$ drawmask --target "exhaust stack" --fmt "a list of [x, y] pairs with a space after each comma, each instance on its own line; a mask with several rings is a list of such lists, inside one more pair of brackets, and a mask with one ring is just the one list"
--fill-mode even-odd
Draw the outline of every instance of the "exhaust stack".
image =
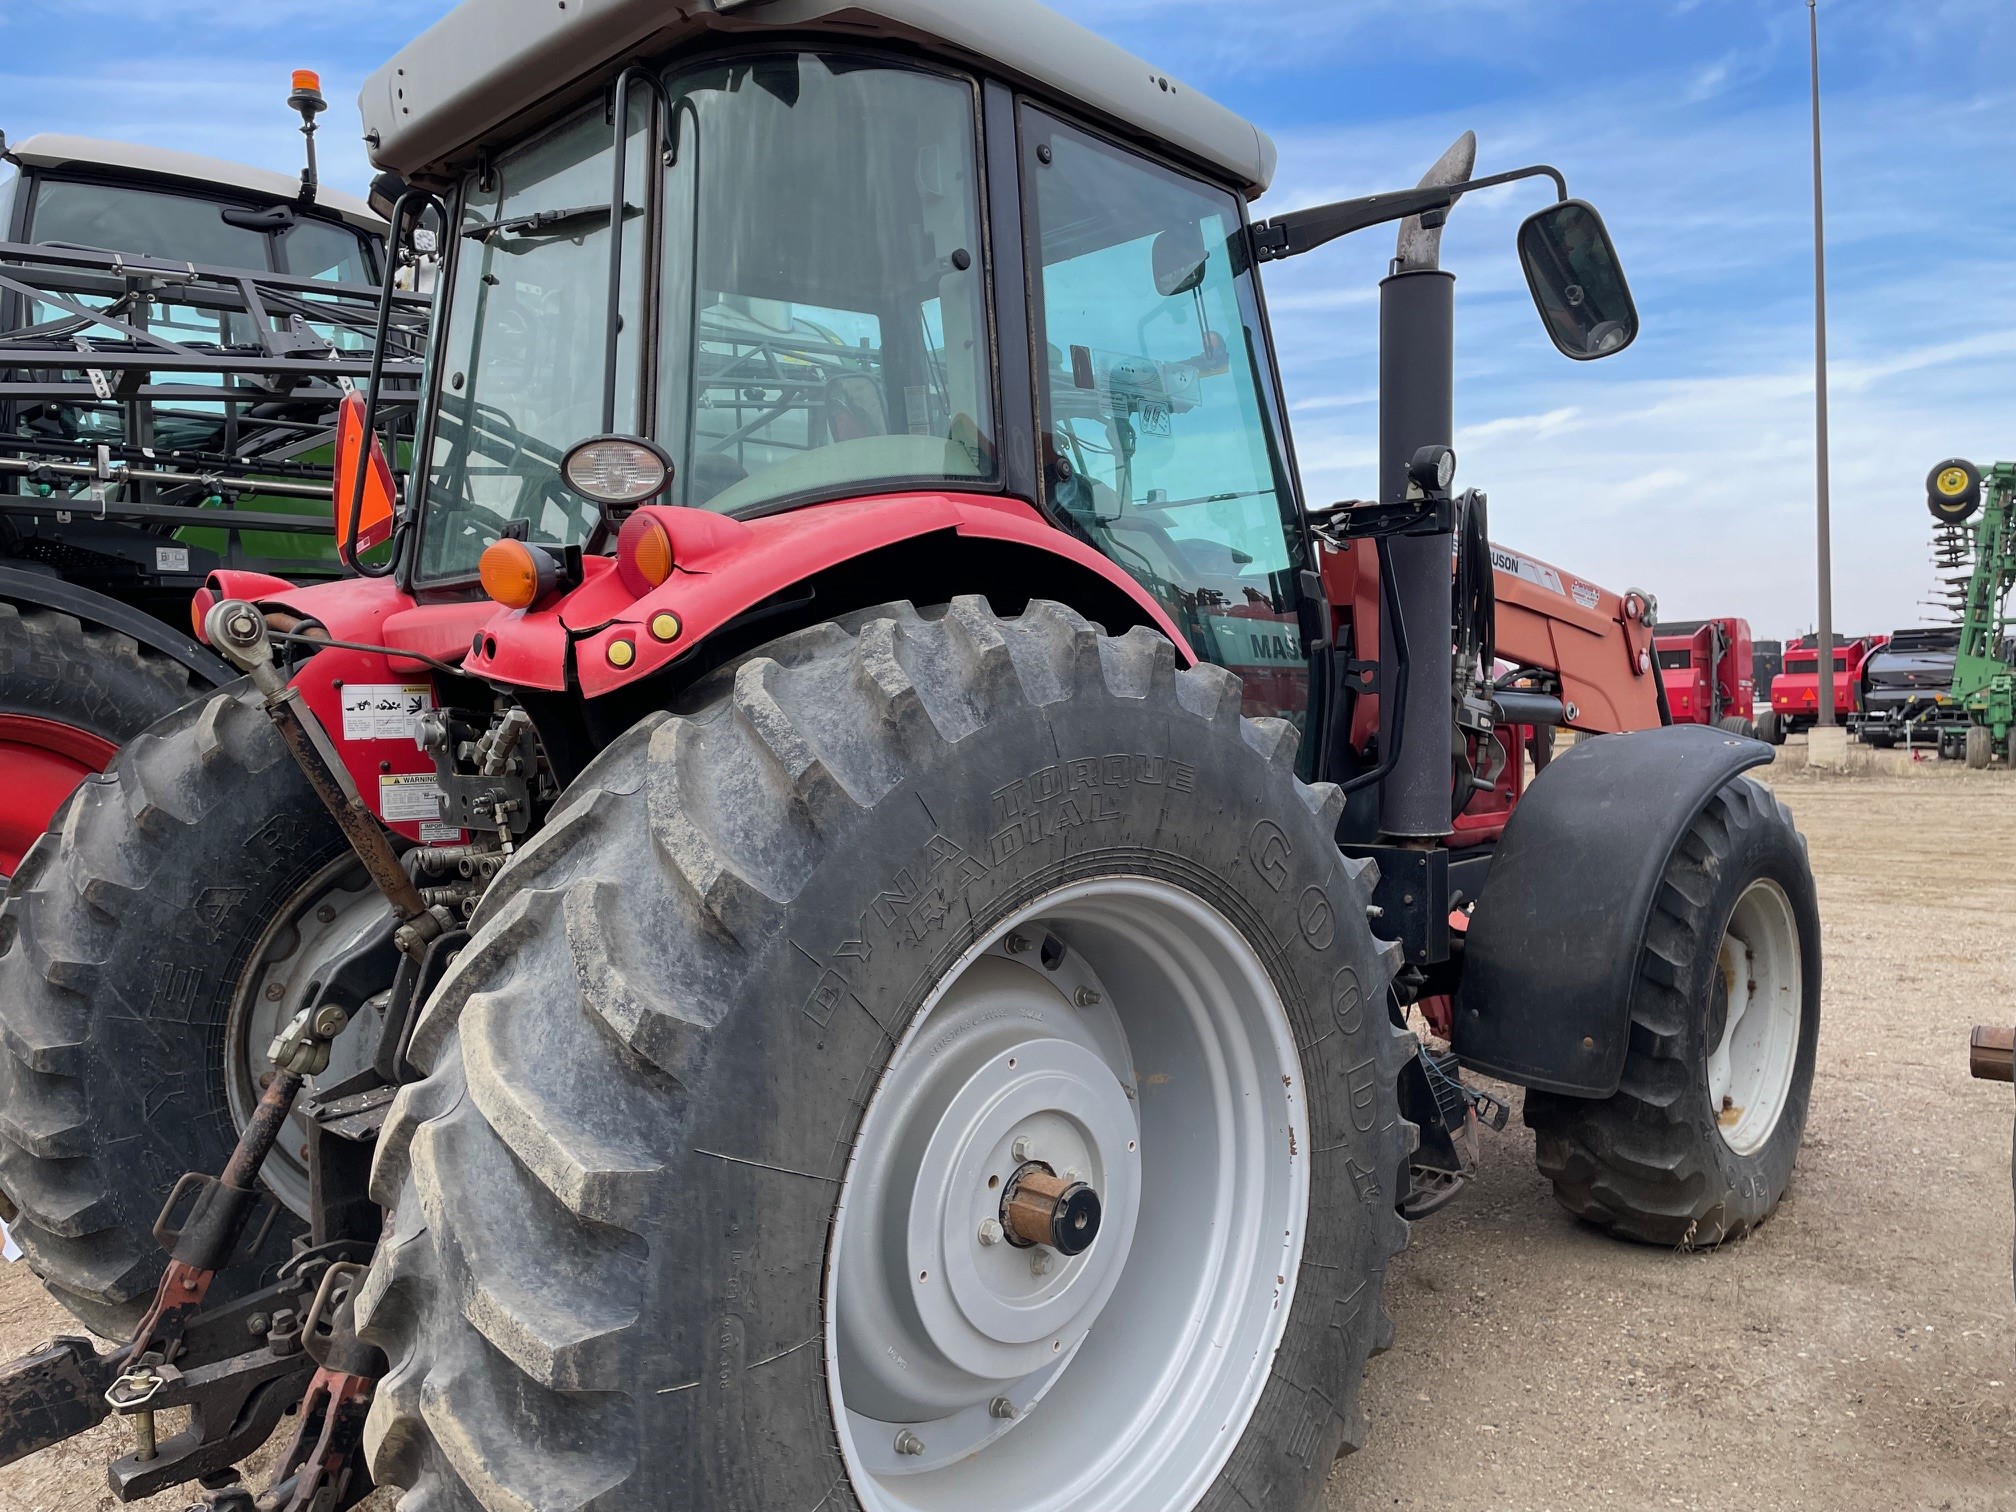
[[[1380, 287], [1380, 412], [1379, 499], [1396, 500], [1405, 493], [1407, 464], [1420, 447], [1451, 444], [1453, 428], [1453, 276], [1438, 266], [1445, 209], [1402, 221], [1392, 267]], [[1405, 702], [1392, 722], [1400, 758], [1382, 787], [1381, 830], [1398, 838], [1428, 838], [1451, 833], [1452, 541], [1448, 534], [1393, 538], [1389, 549], [1395, 592], [1408, 635], [1410, 663]], [[1419, 187], [1433, 187], [1470, 180], [1476, 153], [1476, 135], [1465, 131], [1424, 176]], [[1390, 635], [1382, 638], [1381, 688], [1394, 688], [1397, 674]]]

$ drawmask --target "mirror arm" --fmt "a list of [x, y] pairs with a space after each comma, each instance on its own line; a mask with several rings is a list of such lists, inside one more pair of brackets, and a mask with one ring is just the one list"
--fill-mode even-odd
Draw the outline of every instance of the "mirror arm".
[[1568, 197], [1564, 175], [1550, 165], [1535, 165], [1453, 185], [1388, 192], [1291, 212], [1253, 226], [1257, 260], [1267, 262], [1300, 255], [1338, 238], [1372, 226], [1414, 216], [1447, 211], [1466, 193], [1540, 175], [1553, 179], [1559, 201]]

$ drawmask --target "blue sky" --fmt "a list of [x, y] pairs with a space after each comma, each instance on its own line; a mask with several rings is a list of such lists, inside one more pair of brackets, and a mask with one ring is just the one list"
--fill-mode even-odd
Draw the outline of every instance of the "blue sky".
[[[1282, 147], [1272, 210], [1410, 184], [1461, 129], [1479, 132], [1481, 173], [1548, 160], [1603, 211], [1629, 269], [1646, 328], [1630, 352], [1596, 365], [1562, 361], [1544, 339], [1512, 257], [1512, 231], [1543, 193], [1520, 184], [1469, 199], [1454, 215], [1443, 258], [1459, 280], [1457, 439], [1462, 481], [1491, 492], [1495, 536], [1615, 587], [1649, 587], [1670, 617], [1739, 612], [1763, 635], [1805, 630], [1813, 618], [1811, 257], [1804, 0], [1062, 0], [1060, 8], [1261, 122]], [[1821, 0], [1827, 144], [1837, 628], [1850, 631], [1916, 622], [1929, 581], [1923, 477], [1944, 456], [2016, 457], [2016, 7], [2007, 0]], [[317, 67], [334, 106], [323, 129], [325, 173], [353, 190], [367, 178], [350, 107], [363, 76], [446, 6], [422, 0], [0, 0], [0, 127], [16, 138], [57, 129], [154, 142], [293, 170], [299, 149], [282, 104], [291, 67]], [[1270, 271], [1269, 285], [1308, 492], [1315, 498], [1362, 496], [1372, 488], [1376, 286], [1392, 243], [1377, 229]]]

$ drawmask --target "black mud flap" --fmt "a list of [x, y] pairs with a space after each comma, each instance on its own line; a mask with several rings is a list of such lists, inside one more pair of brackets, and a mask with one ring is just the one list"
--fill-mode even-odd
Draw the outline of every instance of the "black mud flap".
[[1700, 725], [1673, 725], [1581, 742], [1548, 764], [1519, 804], [1504, 832], [1467, 934], [1464, 967], [1454, 1019], [1454, 1047], [1464, 1065], [1515, 1084], [1570, 1095], [1608, 1097], [1616, 1091], [1625, 1059], [1637, 963], [1657, 887], [1677, 844], [1709, 799], [1737, 774], [1772, 760], [1772, 748], [1759, 741]]

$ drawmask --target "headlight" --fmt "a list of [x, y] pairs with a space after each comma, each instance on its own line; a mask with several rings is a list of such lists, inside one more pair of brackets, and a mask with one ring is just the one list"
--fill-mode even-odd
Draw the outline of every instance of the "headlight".
[[653, 442], [635, 436], [603, 435], [577, 442], [562, 458], [561, 476], [568, 488], [587, 500], [605, 506], [635, 505], [655, 496], [667, 487], [674, 473], [671, 458]]

